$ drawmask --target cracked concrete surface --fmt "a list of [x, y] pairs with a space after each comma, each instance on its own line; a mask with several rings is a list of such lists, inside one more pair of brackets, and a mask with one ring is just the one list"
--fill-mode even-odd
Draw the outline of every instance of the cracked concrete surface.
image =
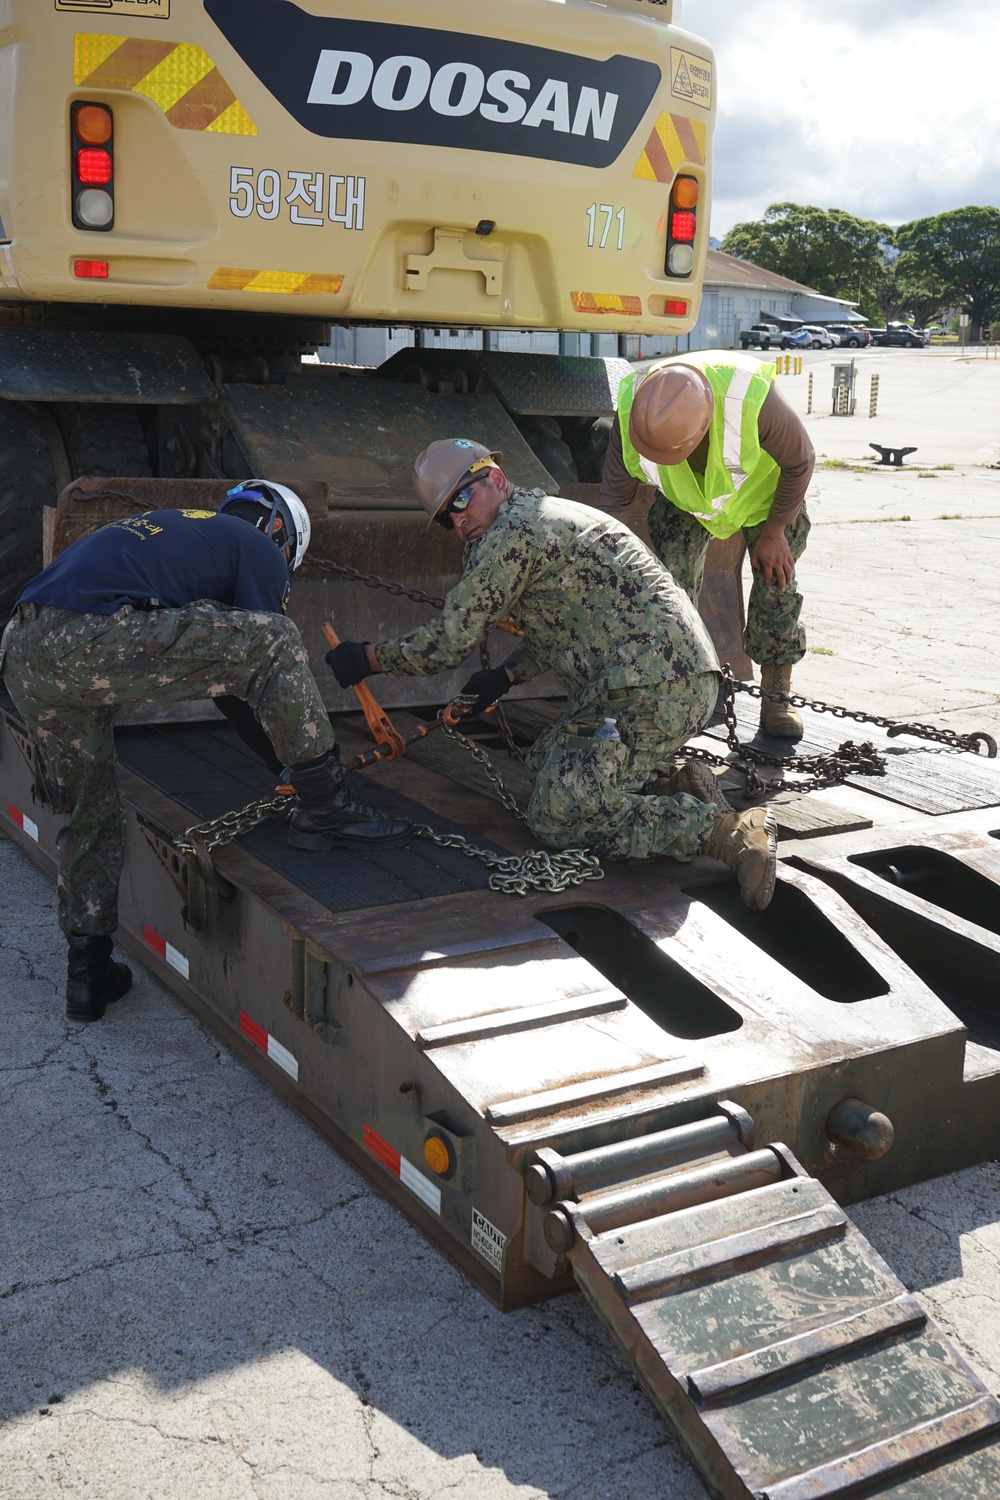
[[[310, 1500], [704, 1500], [707, 1494], [579, 1297], [505, 1316], [490, 1307], [344, 1160], [236, 1060], [135, 961], [136, 986], [99, 1025], [70, 1028], [63, 1018], [64, 957], [50, 885], [15, 847], [0, 837], [0, 1480], [3, 1500], [41, 1500], [88, 1493], [106, 1500]], [[924, 444], [919, 461], [958, 465], [923, 482], [914, 474], [818, 470], [810, 500], [815, 526], [802, 573], [811, 643], [834, 653], [809, 655], [796, 673], [796, 688], [837, 703], [1000, 732], [992, 628], [1000, 586], [1000, 475], [981, 466], [996, 462], [1000, 363], [978, 366], [926, 351], [889, 351], [858, 363], [882, 374], [881, 419], [810, 418], [816, 449], [835, 459], [862, 460], [869, 441]], [[1000, 1166], [989, 1164], [852, 1208], [856, 1223], [954, 1338], [991, 1389], [1000, 1389]], [[830, 356], [813, 357], [818, 391], [828, 384]], [[803, 379], [783, 386], [805, 408]], [[943, 512], [977, 519], [941, 522]]]

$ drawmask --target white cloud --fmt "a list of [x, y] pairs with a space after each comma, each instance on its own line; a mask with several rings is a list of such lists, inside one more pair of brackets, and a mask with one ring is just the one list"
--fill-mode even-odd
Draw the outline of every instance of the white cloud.
[[756, 5], [730, 0], [683, 0], [682, 25], [707, 40], [717, 55], [718, 90], [712, 228], [721, 238], [736, 221], [759, 218], [770, 202], [789, 201], [841, 208], [862, 217], [895, 223], [972, 203], [1000, 203], [1000, 91], [995, 84], [1000, 68], [1000, 8], [973, 0], [843, 0], [826, 14], [811, 0], [761, 0]]

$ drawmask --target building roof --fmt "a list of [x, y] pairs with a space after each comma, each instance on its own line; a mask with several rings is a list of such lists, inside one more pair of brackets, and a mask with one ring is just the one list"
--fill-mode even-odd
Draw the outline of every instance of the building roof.
[[848, 306], [855, 305], [842, 298], [831, 296], [759, 266], [717, 250], [708, 249], [704, 281], [707, 286], [729, 285], [738, 287], [800, 293], [823, 298]]

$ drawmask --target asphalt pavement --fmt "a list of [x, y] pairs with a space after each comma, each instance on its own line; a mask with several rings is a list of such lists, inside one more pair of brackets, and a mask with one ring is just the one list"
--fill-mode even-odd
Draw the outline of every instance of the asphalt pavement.
[[[496, 1312], [341, 1157], [247, 1070], [135, 961], [136, 987], [102, 1023], [86, 1028], [64, 1022], [64, 957], [51, 887], [19, 850], [0, 836], [0, 1206], [0, 1493], [8, 1500], [87, 1494], [103, 1500], [427, 1500], [450, 1492], [464, 1500], [703, 1500], [707, 1493], [579, 1296], [507, 1315]], [[795, 675], [795, 689], [849, 707], [1000, 733], [995, 636], [1000, 590], [1000, 363], [932, 349], [861, 354], [857, 415], [830, 415], [833, 354], [806, 355], [802, 376], [780, 376], [789, 399], [805, 414], [809, 371], [813, 373], [813, 414], [807, 418], [820, 458], [809, 501], [815, 527], [801, 568], [811, 649]], [[992, 1391], [1000, 1389], [1000, 1167], [995, 1162], [854, 1207], [855, 1222], [952, 1335]], [[873, 467], [867, 442], [918, 447], [900, 472]], [[867, 417], [869, 377], [880, 375], [878, 417]]]

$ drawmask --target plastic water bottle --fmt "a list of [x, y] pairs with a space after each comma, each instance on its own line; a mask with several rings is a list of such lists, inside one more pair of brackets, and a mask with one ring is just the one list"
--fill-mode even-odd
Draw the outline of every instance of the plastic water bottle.
[[617, 728], [617, 722], [615, 718], [611, 717], [605, 717], [603, 723], [597, 730], [594, 735], [595, 740], [607, 742], [620, 742], [620, 737]]

